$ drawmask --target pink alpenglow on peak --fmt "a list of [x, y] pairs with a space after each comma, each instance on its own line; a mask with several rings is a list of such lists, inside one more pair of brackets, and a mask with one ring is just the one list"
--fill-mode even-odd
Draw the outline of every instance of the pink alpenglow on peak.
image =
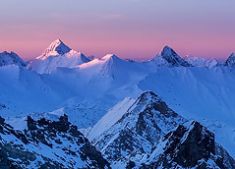
[[29, 63], [29, 67], [33, 70], [41, 74], [47, 73], [45, 74], [47, 74], [51, 73], [55, 71], [60, 67], [73, 68], [81, 64], [86, 63], [90, 61], [90, 59], [80, 52], [78, 52], [74, 50], [69, 47], [59, 39], [58, 39], [54, 41], [53, 41], [41, 56], [38, 57], [34, 60]]
[[44, 52], [41, 56], [37, 57], [37, 59], [42, 59], [42, 60], [46, 59], [50, 56], [64, 55], [65, 54], [71, 51], [72, 49], [65, 44], [64, 43], [64, 42], [59, 39], [56, 39], [56, 40], [52, 42], [49, 46]]
[[114, 54], [107, 54], [100, 59], [105, 60], [114, 59], [121, 60], [119, 57]]

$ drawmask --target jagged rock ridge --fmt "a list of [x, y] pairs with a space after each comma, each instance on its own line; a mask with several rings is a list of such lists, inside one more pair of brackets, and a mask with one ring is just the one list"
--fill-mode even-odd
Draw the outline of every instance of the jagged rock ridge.
[[173, 66], [182, 66], [187, 67], [191, 66], [191, 65], [177, 54], [173, 49], [168, 46], [165, 46], [162, 51], [161, 50], [160, 56], [164, 59], [170, 64]]
[[225, 66], [235, 66], [235, 53], [232, 53], [225, 62]]
[[152, 92], [147, 92], [142, 94], [121, 118], [110, 128], [105, 131], [98, 136], [93, 138], [92, 142], [103, 154], [110, 162], [114, 168], [119, 168], [120, 166], [128, 168], [173, 168], [177, 167], [186, 168], [201, 168], [210, 167], [227, 168], [229, 169], [235, 167], [235, 162], [224, 149], [217, 145], [215, 141], [214, 134], [199, 123], [195, 121], [190, 122], [179, 115], [167, 106], [165, 102], [160, 99], [157, 95]]
[[0, 54], [0, 66], [5, 66], [14, 64], [15, 65], [22, 66], [20, 67], [24, 66], [22, 67], [26, 66], [26, 64], [16, 53], [12, 52], [9, 52], [5, 51], [1, 53]]
[[59, 121], [51, 121], [44, 118], [37, 120], [33, 120], [29, 115], [27, 118], [27, 128], [23, 131], [18, 131], [14, 130], [11, 126], [7, 124], [3, 118], [0, 118], [0, 134], [1, 142], [0, 140], [1, 157], [0, 164], [1, 168], [52, 168], [64, 169], [73, 168], [109, 168], [109, 163], [102, 157], [101, 153], [96, 150], [83, 135], [78, 131], [76, 126], [72, 125], [68, 122], [68, 117], [66, 115], [59, 117]]

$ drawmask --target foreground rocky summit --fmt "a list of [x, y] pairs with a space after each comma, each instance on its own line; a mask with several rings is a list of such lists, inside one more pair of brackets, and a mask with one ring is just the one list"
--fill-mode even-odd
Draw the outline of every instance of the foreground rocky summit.
[[178, 168], [215, 169], [235, 169], [235, 161], [227, 152], [223, 147], [216, 143], [215, 136], [213, 133], [196, 121], [189, 121], [179, 115], [167, 106], [167, 105], [159, 96], [152, 92], [145, 92], [136, 99], [126, 99], [100, 120], [90, 131], [87, 135], [90, 141], [78, 130], [76, 126], [69, 123], [67, 115], [60, 116], [58, 120], [51, 120], [41, 117], [36, 120], [29, 116], [26, 119], [26, 127], [23, 131], [16, 130], [6, 122], [4, 118], [0, 118], [0, 168], [6, 169], [14, 168], [21, 169], [30, 168], [52, 169], [95, 168], [99, 169], [114, 168], [156, 169], [161, 168], [173, 169]]
[[0, 117], [0, 168], [2, 169], [15, 168], [19, 169], [32, 168], [48, 168], [52, 169], [57, 168], [57, 169], [80, 168], [109, 168], [109, 163], [102, 157], [101, 153], [96, 150], [83, 135], [78, 131], [76, 126], [71, 125], [68, 120], [66, 115], [60, 117], [59, 121], [53, 121], [47, 120], [43, 118], [39, 120], [35, 121], [30, 117], [27, 118], [27, 128], [23, 132], [14, 130], [10, 125], [6, 124], [4, 119]]
[[[192, 168], [235, 168], [235, 161], [230, 157], [226, 151], [215, 142], [214, 134], [199, 123], [195, 121], [188, 121], [169, 108], [157, 95], [152, 92], [146, 92], [141, 95], [129, 108], [125, 114], [112, 125], [112, 127], [108, 129], [98, 136], [92, 139], [92, 143], [99, 149], [112, 165], [113, 168]], [[93, 132], [100, 130], [97, 128], [92, 130]], [[108, 116], [104, 118], [108, 120]]]

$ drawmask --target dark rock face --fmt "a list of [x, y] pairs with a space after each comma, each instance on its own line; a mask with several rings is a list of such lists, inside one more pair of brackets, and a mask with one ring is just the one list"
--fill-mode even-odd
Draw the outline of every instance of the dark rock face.
[[8, 52], [4, 51], [5, 52], [0, 53], [0, 66], [4, 66], [14, 64], [22, 67], [23, 65], [23, 67], [27, 65], [26, 64], [16, 53], [12, 52]]
[[[0, 117], [0, 128], [1, 126], [0, 135], [1, 140], [0, 143], [1, 155], [0, 166], [5, 166], [5, 168], [24, 168], [24, 166], [33, 166], [37, 168], [82, 168], [110, 168], [108, 163], [103, 157], [100, 152], [97, 151], [83, 135], [82, 133], [78, 131], [76, 126], [72, 125], [68, 120], [67, 114], [60, 117], [58, 121], [51, 121], [44, 118], [37, 120], [32, 119], [29, 115], [27, 118], [27, 128], [23, 131], [15, 131], [12, 127], [5, 123], [4, 119]], [[13, 137], [16, 142], [12, 142], [9, 140], [4, 139]], [[42, 152], [44, 152], [52, 155], [47, 155]]]
[[62, 42], [60, 39], [58, 39], [54, 41], [50, 44], [50, 45], [46, 50], [43, 55], [45, 55], [45, 56], [49, 53], [55, 51], [60, 55], [62, 55], [67, 53], [72, 49]]
[[235, 53], [232, 53], [225, 62], [225, 66], [231, 66], [231, 67], [235, 66]]
[[[153, 163], [149, 165], [142, 164], [144, 165], [140, 168], [155, 168], [161, 166], [165, 168], [175, 168], [180, 165], [182, 168], [195, 168], [199, 169], [204, 168], [212, 168], [216, 167], [220, 168], [225, 169], [235, 168], [235, 161], [228, 154], [224, 155], [222, 153], [216, 152], [216, 148], [214, 134], [209, 131], [204, 127], [200, 123], [193, 121], [188, 128], [184, 126], [180, 125], [174, 131], [169, 133], [165, 136], [164, 141], [167, 141], [166, 145], [164, 148], [164, 152], [157, 158], [155, 162], [151, 162]], [[223, 149], [222, 147], [223, 152], [227, 152]], [[212, 161], [209, 164], [208, 161]]]
[[69, 52], [71, 49], [68, 47], [62, 42], [61, 43], [61, 44], [56, 47], [55, 50], [56, 52], [57, 50], [58, 54], [62, 55]]
[[186, 61], [179, 56], [173, 49], [167, 46], [165, 46], [162, 51], [161, 54], [162, 58], [163, 58], [169, 63], [173, 66], [182, 66], [186, 67], [193, 66], [191, 65]]
[[178, 149], [179, 149], [178, 156], [176, 160], [180, 165], [186, 167], [190, 166], [194, 166], [197, 162], [198, 160], [203, 159], [209, 159], [210, 155], [211, 154], [215, 154], [215, 143], [214, 134], [208, 131], [205, 127], [201, 126], [198, 122], [193, 122], [192, 127], [191, 125], [192, 129], [190, 131], [186, 131], [189, 133], [185, 133], [187, 136], [186, 140], [183, 140], [183, 141]]
[[[165, 154], [161, 156], [159, 161], [164, 161], [163, 165], [169, 166], [169, 157], [170, 157], [172, 161], [181, 166], [186, 168], [195, 166], [198, 162], [199, 160], [203, 159], [207, 160], [210, 158], [211, 154], [215, 154], [215, 145], [214, 134], [209, 131], [204, 127], [202, 126], [197, 122], [193, 122], [190, 126], [191, 127], [187, 128], [181, 125], [174, 131], [168, 134], [165, 139], [167, 142], [164, 153], [162, 154]], [[165, 158], [168, 157], [168, 159]]]

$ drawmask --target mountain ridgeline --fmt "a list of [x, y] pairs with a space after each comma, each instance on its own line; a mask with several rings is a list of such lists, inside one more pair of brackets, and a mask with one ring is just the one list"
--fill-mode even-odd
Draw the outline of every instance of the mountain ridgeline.
[[152, 59], [145, 61], [137, 61], [119, 58], [116, 54], [108, 54], [100, 58], [89, 57], [82, 53], [71, 48], [58, 38], [51, 43], [41, 55], [31, 60], [26, 62], [13, 52], [0, 52], [0, 168], [28, 168], [67, 168], [114, 168], [152, 169], [161, 168], [195, 168], [199, 169], [210, 168], [235, 169], [235, 113], [235, 55], [232, 54], [223, 62], [212, 59], [193, 57], [183, 57], [170, 47], [166, 46]]
[[[45, 118], [40, 118], [36, 120], [29, 116], [25, 118], [26, 128], [23, 130], [15, 130], [11, 125], [7, 124], [4, 118], [0, 117], [0, 134], [1, 140], [0, 144], [1, 152], [1, 157], [0, 164], [1, 168], [84, 168], [154, 168], [215, 168], [228, 169], [235, 168], [235, 161], [227, 152], [223, 147], [216, 143], [214, 134], [205, 127], [196, 121], [189, 121], [176, 113], [157, 95], [150, 91], [141, 94], [121, 117], [114, 119], [109, 119], [107, 115], [105, 120], [114, 120], [113, 125], [102, 132], [97, 136], [89, 141], [78, 129], [77, 127], [69, 122], [67, 114], [60, 116], [58, 120], [53, 121]], [[95, 126], [87, 136], [92, 136], [92, 132], [100, 131], [101, 128]]]
[[[68, 46], [60, 39], [56, 39], [56, 40], [52, 42], [46, 50], [39, 56], [32, 60], [33, 61], [28, 62], [28, 67], [42, 74], [45, 73], [50, 73], [56, 70], [56, 68], [61, 67], [67, 67], [65, 68], [71, 67], [69, 68], [75, 67], [87, 62], [91, 61], [90, 57], [85, 56], [83, 53], [75, 51]], [[157, 64], [161, 64], [164, 63], [164, 65], [173, 66], [182, 66], [187, 67], [194, 66], [194, 62], [193, 64], [190, 63], [174, 51], [171, 47], [167, 46], [165, 46], [162, 50], [152, 61], [154, 60], [158, 62]], [[16, 54], [12, 52], [10, 53], [4, 52], [0, 55], [1, 63], [0, 67], [8, 64], [15, 64], [26, 65], [26, 63]], [[234, 66], [234, 54], [232, 53], [223, 64], [225, 66]], [[194, 61], [196, 62], [195, 58]], [[195, 64], [196, 65], [199, 63]]]

